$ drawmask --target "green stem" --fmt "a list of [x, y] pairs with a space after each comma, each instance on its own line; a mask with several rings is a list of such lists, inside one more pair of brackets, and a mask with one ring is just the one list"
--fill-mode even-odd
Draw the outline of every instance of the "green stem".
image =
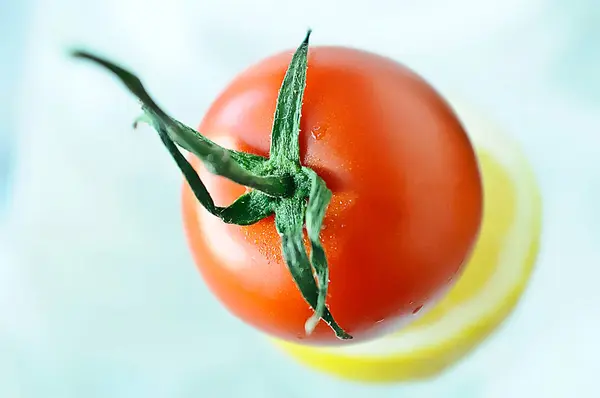
[[[282, 254], [294, 281], [304, 299], [314, 310], [314, 314], [304, 323], [306, 334], [311, 334], [321, 319], [331, 328], [339, 339], [353, 338], [336, 321], [326, 303], [329, 283], [329, 267], [320, 236], [323, 221], [332, 193], [321, 178], [312, 170], [301, 165], [299, 146], [300, 120], [308, 63], [309, 30], [293, 56], [282, 83], [276, 103], [269, 158], [223, 148], [193, 129], [167, 115], [149, 95], [139, 79], [130, 72], [111, 62], [83, 51], [74, 51], [73, 56], [92, 61], [114, 73], [141, 102], [144, 115], [135, 121], [149, 123], [158, 133], [165, 147], [179, 168], [197, 199], [210, 213], [227, 223], [243, 226], [251, 225], [275, 213], [275, 226], [282, 239]], [[252, 189], [227, 207], [216, 207], [202, 180], [177, 146], [190, 152], [200, 159], [209, 171]], [[303, 239], [304, 224], [310, 241], [310, 257], [306, 250]]]

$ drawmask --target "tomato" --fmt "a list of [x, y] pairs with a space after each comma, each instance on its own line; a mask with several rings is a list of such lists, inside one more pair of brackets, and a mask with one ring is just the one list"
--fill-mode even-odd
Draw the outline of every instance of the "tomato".
[[[354, 337], [353, 342], [370, 339], [397, 329], [413, 319], [445, 293], [459, 274], [477, 238], [482, 218], [482, 185], [476, 157], [462, 125], [450, 107], [430, 85], [412, 71], [390, 59], [367, 52], [343, 47], [311, 47], [308, 59], [307, 82], [302, 110], [300, 141], [301, 162], [318, 173], [334, 193], [325, 217], [321, 238], [329, 261], [330, 281], [327, 304], [338, 324]], [[200, 273], [216, 297], [234, 314], [250, 325], [278, 338], [309, 344], [345, 344], [321, 321], [312, 334], [306, 335], [303, 324], [313, 312], [294, 283], [281, 253], [281, 241], [271, 216], [250, 226], [227, 225], [203, 210], [185, 183], [182, 196], [184, 225], [190, 248]], [[266, 59], [244, 71], [227, 86], [210, 107], [198, 129], [204, 135], [231, 148], [264, 156], [269, 154], [270, 136], [278, 91], [293, 53], [285, 52]], [[194, 156], [190, 155], [189, 161], [198, 171], [217, 205], [228, 205], [245, 192], [247, 188], [208, 173]]]

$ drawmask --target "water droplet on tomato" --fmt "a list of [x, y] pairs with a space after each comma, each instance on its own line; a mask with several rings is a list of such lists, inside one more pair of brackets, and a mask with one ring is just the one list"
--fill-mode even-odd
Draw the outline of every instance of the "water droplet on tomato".
[[423, 305], [421, 305], [417, 307], [413, 310], [413, 312], [411, 313], [416, 314], [423, 308]]
[[320, 125], [316, 126], [311, 129], [311, 133], [312, 137], [316, 140], [318, 140], [322, 139], [325, 135], [327, 131], [328, 127], [325, 125]]

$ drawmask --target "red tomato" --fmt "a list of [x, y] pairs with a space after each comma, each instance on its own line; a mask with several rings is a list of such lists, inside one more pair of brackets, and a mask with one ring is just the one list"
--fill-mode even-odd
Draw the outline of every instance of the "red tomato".
[[[300, 139], [302, 163], [320, 174], [334, 194], [325, 218], [322, 236], [330, 267], [328, 306], [339, 325], [354, 337], [353, 342], [373, 338], [398, 327], [414, 317], [413, 313], [437, 300], [450, 286], [468, 257], [478, 234], [482, 215], [482, 187], [475, 154], [461, 124], [447, 103], [421, 78], [400, 64], [372, 53], [341, 47], [310, 47]], [[249, 324], [276, 337], [309, 344], [344, 344], [322, 321], [311, 335], [306, 336], [303, 325], [312, 312], [295, 285], [282, 257], [280, 240], [272, 216], [251, 226], [226, 225], [200, 208], [186, 183], [183, 192], [183, 216], [190, 247], [201, 274], [212, 291], [231, 312]], [[213, 139], [226, 137], [235, 149], [267, 156], [277, 95], [292, 53], [285, 52], [262, 61], [242, 73], [221, 94], [212, 105], [199, 127], [199, 131]], [[198, 169], [217, 205], [228, 205], [244, 192], [245, 188], [205, 172], [196, 158], [190, 162]]]

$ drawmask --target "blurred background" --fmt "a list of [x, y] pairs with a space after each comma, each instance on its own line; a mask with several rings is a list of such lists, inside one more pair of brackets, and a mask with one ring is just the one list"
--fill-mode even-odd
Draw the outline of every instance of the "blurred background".
[[[72, 0], [0, 0], [0, 398], [110, 397], [332, 397], [600, 397], [596, 373], [600, 366], [600, 288], [600, 159], [600, 4], [595, 0], [454, 0], [387, 1], [279, 0], [105, 0], [97, 3]], [[215, 96], [236, 73], [269, 54], [295, 47], [309, 25], [314, 30], [313, 44], [350, 45], [384, 54], [409, 65], [442, 91], [455, 93], [492, 116], [521, 144], [538, 177], [544, 200], [544, 232], [536, 272], [521, 304], [499, 332], [466, 359], [436, 379], [419, 383], [371, 386], [341, 381], [302, 367], [272, 347], [266, 339], [229, 315], [207, 291], [190, 259], [179, 222], [179, 175], [157, 141], [130, 131], [131, 122], [139, 112], [136, 102], [116, 83], [94, 68], [69, 60], [67, 50], [80, 45], [123, 62], [141, 75], [157, 98], [182, 121], [195, 126]]]

